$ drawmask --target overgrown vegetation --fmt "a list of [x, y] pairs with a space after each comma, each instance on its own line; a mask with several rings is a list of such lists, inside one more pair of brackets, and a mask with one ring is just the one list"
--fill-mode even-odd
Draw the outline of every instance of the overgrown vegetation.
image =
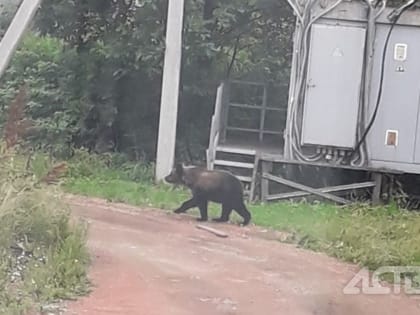
[[71, 222], [68, 209], [61, 201], [61, 193], [58, 189], [54, 189], [38, 183], [39, 178], [35, 176], [27, 162], [13, 155], [7, 156], [3, 154], [0, 161], [0, 225], [0, 314], [22, 314], [33, 306], [73, 297], [86, 293], [88, 289], [86, 270], [89, 258], [85, 243], [85, 226], [79, 223]]
[[[420, 213], [400, 210], [393, 204], [382, 207], [375, 207], [359, 204], [348, 207], [339, 207], [323, 203], [311, 204], [305, 202], [285, 203], [255, 204], [250, 206], [253, 216], [253, 222], [258, 225], [290, 233], [287, 241], [298, 244], [305, 248], [326, 253], [337, 258], [374, 269], [380, 266], [395, 265], [420, 265]], [[139, 206], [154, 207], [170, 210], [174, 209], [189, 196], [189, 192], [181, 188], [176, 188], [166, 185], [154, 185], [149, 176], [141, 176], [133, 180], [129, 174], [138, 173], [148, 174], [150, 167], [145, 167], [143, 172], [141, 165], [126, 164], [125, 171], [121, 172], [112, 166], [107, 167], [104, 158], [95, 158], [91, 155], [89, 160], [77, 160], [85, 166], [78, 164], [77, 169], [90, 169], [95, 171], [83, 174], [75, 173], [67, 180], [66, 189], [73, 193], [104, 198], [111, 201], [123, 202]], [[211, 213], [215, 216], [219, 214], [221, 209], [216, 205], [211, 205]], [[240, 222], [240, 218], [234, 215], [234, 221]], [[197, 209], [194, 214], [198, 215]]]
[[69, 209], [61, 200], [62, 193], [58, 187], [53, 187], [47, 184], [59, 178], [65, 168], [61, 165], [51, 166], [43, 154], [27, 155], [19, 151], [20, 136], [27, 132], [24, 118], [25, 98], [25, 87], [20, 92], [10, 106], [5, 124], [4, 139], [0, 143], [0, 286], [0, 314], [24, 314], [47, 303], [74, 297], [87, 292], [89, 287], [86, 273], [89, 257], [85, 243], [86, 239], [86, 226], [80, 222], [71, 220]]

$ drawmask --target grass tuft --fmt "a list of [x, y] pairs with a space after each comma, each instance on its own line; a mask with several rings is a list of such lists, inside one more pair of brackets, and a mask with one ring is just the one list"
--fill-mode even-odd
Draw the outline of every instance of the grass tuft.
[[57, 300], [71, 298], [88, 293], [89, 285], [86, 273], [89, 261], [89, 256], [86, 246], [86, 225], [71, 220], [70, 212], [66, 205], [62, 203], [62, 192], [57, 188], [39, 184], [39, 179], [32, 170], [30, 161], [13, 154], [1, 156], [0, 161], [0, 298], [0, 314], [24, 314], [29, 310]]

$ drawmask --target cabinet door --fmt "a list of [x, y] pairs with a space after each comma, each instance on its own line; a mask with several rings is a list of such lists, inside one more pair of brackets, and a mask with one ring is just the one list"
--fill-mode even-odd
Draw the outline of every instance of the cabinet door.
[[348, 148], [354, 147], [355, 143], [358, 118], [360, 93], [365, 41], [365, 29], [357, 26], [329, 25], [313, 25], [311, 32], [307, 87], [303, 115], [302, 144], [307, 144]]

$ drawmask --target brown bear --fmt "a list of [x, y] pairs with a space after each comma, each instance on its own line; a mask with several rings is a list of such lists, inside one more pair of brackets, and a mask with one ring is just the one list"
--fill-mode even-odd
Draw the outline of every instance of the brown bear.
[[188, 187], [192, 193], [192, 198], [182, 204], [179, 208], [174, 211], [176, 213], [183, 213], [194, 207], [198, 207], [200, 210], [201, 218], [197, 219], [199, 221], [208, 221], [208, 212], [207, 210], [209, 201], [222, 204], [222, 217], [212, 220], [216, 222], [228, 222], [230, 215], [233, 209], [244, 219], [243, 225], [250, 224], [251, 216], [244, 203], [243, 192], [243, 188], [241, 183], [234, 175], [227, 171], [213, 170], [192, 166], [185, 167], [179, 163], [173, 169], [169, 175], [165, 177], [165, 181], [172, 184], [179, 184]]

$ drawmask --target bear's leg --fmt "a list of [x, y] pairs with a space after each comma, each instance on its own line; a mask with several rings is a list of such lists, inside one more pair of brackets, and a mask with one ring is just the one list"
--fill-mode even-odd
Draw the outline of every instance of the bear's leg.
[[194, 197], [189, 200], [185, 201], [179, 208], [174, 211], [174, 212], [178, 214], [183, 213], [184, 213], [188, 210], [192, 208], [197, 206], [197, 202], [195, 198]]
[[234, 208], [230, 205], [224, 204], [222, 206], [222, 213], [220, 218], [213, 219], [214, 222], [228, 222], [229, 220], [230, 215], [233, 209]]
[[204, 199], [203, 199], [198, 202], [198, 206], [200, 210], [200, 215], [201, 217], [197, 219], [197, 221], [202, 222], [207, 221], [208, 219], [208, 201]]
[[236, 207], [235, 208], [236, 212], [244, 219], [243, 224], [244, 226], [249, 224], [249, 223], [251, 219], [251, 215], [247, 208], [246, 207], [243, 201], [241, 201], [239, 205]]

